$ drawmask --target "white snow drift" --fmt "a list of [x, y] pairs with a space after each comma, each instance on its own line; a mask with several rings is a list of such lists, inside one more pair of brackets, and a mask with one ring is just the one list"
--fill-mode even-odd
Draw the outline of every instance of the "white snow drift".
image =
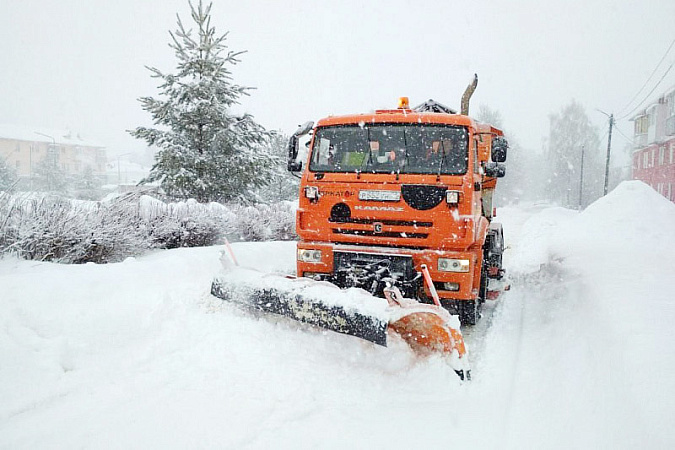
[[[442, 359], [418, 359], [402, 341], [393, 338], [388, 349], [351, 337], [321, 331], [280, 318], [264, 317], [215, 300], [209, 293], [211, 279], [220, 271], [219, 247], [162, 251], [117, 264], [69, 266], [8, 259], [0, 261], [0, 448], [470, 448], [673, 448], [675, 437], [669, 423], [675, 411], [675, 377], [673, 276], [675, 207], [640, 182], [628, 182], [581, 213], [557, 208], [504, 208], [499, 211], [510, 249], [505, 257], [514, 288], [495, 305], [487, 306], [483, 325], [468, 333], [473, 357], [473, 381], [462, 384]], [[294, 271], [294, 243], [237, 243], [233, 246], [241, 263], [267, 271]]]

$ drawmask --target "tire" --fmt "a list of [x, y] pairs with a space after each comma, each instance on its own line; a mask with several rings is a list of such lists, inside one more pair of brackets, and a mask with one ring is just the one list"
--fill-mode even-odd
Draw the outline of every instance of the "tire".
[[488, 276], [488, 265], [486, 260], [484, 257], [481, 270], [481, 275], [479, 287], [479, 292], [477, 300], [480, 302], [479, 308], [484, 304], [487, 298]]
[[480, 301], [474, 300], [468, 300], [464, 301], [458, 301], [458, 309], [460, 321], [462, 325], [475, 325], [480, 317], [480, 313], [479, 309]]

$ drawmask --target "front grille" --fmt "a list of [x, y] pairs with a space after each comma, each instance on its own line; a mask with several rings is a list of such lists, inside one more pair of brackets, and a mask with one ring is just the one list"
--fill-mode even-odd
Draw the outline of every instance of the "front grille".
[[373, 219], [357, 218], [345, 217], [335, 218], [331, 217], [328, 222], [337, 223], [369, 224], [380, 223], [385, 225], [394, 226], [424, 227], [426, 228], [433, 227], [433, 222], [420, 222], [416, 221], [396, 220], [383, 220]]
[[428, 238], [428, 233], [421, 233], [399, 232], [376, 232], [372, 230], [363, 230], [341, 229], [332, 229], [332, 232], [336, 234], [348, 235], [365, 236], [374, 237], [397, 238], [424, 239]]
[[423, 250], [428, 248], [427, 246], [413, 245], [408, 245], [409, 243], [402, 244], [390, 245], [385, 242], [379, 242], [376, 244], [369, 242], [352, 242], [336, 240], [334, 243], [340, 245], [357, 246], [367, 247], [371, 248], [371, 247], [375, 246], [383, 248], [403, 248], [413, 250]]
[[387, 280], [396, 284], [405, 296], [412, 297], [417, 288], [418, 278], [414, 269], [412, 257], [400, 255], [367, 253], [360, 253], [340, 251], [334, 251], [334, 277], [331, 281], [341, 287], [358, 287], [368, 290], [374, 295], [383, 296], [383, 290]]

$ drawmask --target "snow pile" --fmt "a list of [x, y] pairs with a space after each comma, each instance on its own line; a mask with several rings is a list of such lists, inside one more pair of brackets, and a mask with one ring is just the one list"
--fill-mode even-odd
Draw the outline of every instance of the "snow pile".
[[675, 265], [675, 246], [670, 236], [675, 219], [675, 206], [641, 182], [627, 182], [580, 213], [555, 208], [542, 211], [523, 224], [519, 238], [506, 262], [514, 282], [514, 288], [497, 313], [488, 337], [481, 370], [495, 376], [486, 383], [494, 393], [508, 392], [502, 411], [510, 417], [505, 424], [508, 448], [524, 441], [534, 448], [672, 448], [675, 441], [669, 422], [675, 411], [675, 353], [667, 347], [675, 338], [675, 309], [672, 292], [673, 269]]
[[[439, 359], [420, 364], [402, 341], [393, 340], [388, 348], [335, 333], [322, 332], [279, 317], [261, 317], [209, 296], [212, 277], [220, 271], [219, 255], [223, 247], [168, 250], [117, 264], [68, 266], [7, 259], [0, 262], [0, 358], [0, 448], [312, 448], [384, 442], [392, 444], [403, 437], [412, 442], [414, 433], [392, 433], [397, 427], [391, 418], [415, 415], [405, 420], [419, 428], [426, 423], [423, 404], [429, 401], [450, 404], [461, 384], [451, 368]], [[257, 244], [232, 244], [240, 262], [267, 271], [293, 272], [296, 245], [292, 241]], [[438, 445], [445, 441], [440, 435], [430, 441]]]
[[[283, 318], [251, 313], [209, 295], [211, 281], [221, 270], [219, 247], [168, 250], [115, 264], [70, 266], [5, 259], [0, 265], [0, 448], [509, 448], [674, 448], [675, 438], [670, 422], [675, 410], [675, 356], [671, 343], [675, 338], [672, 282], [675, 253], [671, 238], [675, 207], [639, 183], [626, 183], [581, 213], [556, 208], [500, 209], [509, 248], [504, 259], [514, 286], [496, 305], [488, 304], [481, 323], [465, 334], [472, 357], [472, 382], [462, 384], [443, 359], [418, 359], [401, 339], [390, 339], [388, 348], [347, 336], [322, 331]], [[268, 272], [293, 273], [295, 264], [294, 242], [233, 243], [239, 264]], [[317, 295], [331, 295], [328, 287]]]

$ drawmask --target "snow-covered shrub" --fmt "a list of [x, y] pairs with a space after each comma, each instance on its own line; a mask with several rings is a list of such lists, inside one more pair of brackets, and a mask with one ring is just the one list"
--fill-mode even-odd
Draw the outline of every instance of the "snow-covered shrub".
[[236, 227], [239, 240], [246, 241], [262, 241], [266, 240], [270, 234], [269, 227], [269, 214], [264, 214], [265, 204], [257, 207], [253, 206], [240, 207], [236, 212], [237, 216]]
[[214, 220], [208, 217], [186, 217], [165, 216], [154, 219], [150, 224], [150, 237], [154, 247], [169, 249], [171, 248], [207, 246], [218, 244], [222, 242], [222, 231]]
[[61, 197], [30, 194], [19, 196], [0, 193], [0, 254], [10, 253], [26, 259], [70, 263], [103, 263], [120, 261], [129, 256], [139, 255], [150, 248], [167, 248], [206, 246], [223, 243], [225, 235], [237, 240], [255, 241], [295, 239], [295, 206], [290, 202], [251, 206], [231, 205], [227, 206], [216, 203], [200, 204], [193, 200], [175, 203], [165, 203], [150, 196], [131, 193], [98, 202], [65, 199]]
[[270, 217], [270, 240], [294, 240], [298, 238], [295, 230], [295, 215], [296, 207], [292, 202], [284, 201], [270, 205], [269, 211]]
[[233, 207], [236, 214], [236, 221], [235, 223], [238, 239], [245, 241], [288, 240], [292, 240], [297, 238], [295, 231], [295, 208], [293, 203], [285, 201], [271, 204], [270, 205], [260, 204], [253, 206], [237, 206]]
[[48, 196], [41, 199], [31, 199], [20, 202], [12, 202], [4, 208], [0, 207], [0, 215], [4, 218], [0, 232], [0, 253], [13, 253], [24, 259], [70, 263], [83, 263], [88, 262], [103, 263], [119, 261], [129, 256], [137, 254], [148, 248], [145, 227], [139, 216], [130, 209], [127, 202], [117, 201], [106, 204], [88, 202], [74, 203], [59, 197]]
[[140, 214], [148, 223], [151, 242], [154, 247], [167, 248], [206, 246], [222, 243], [222, 238], [228, 227], [231, 218], [227, 211], [211, 204], [201, 204], [193, 200], [189, 200], [185, 202], [169, 203], [164, 203], [150, 196], [142, 196], [140, 200]]

